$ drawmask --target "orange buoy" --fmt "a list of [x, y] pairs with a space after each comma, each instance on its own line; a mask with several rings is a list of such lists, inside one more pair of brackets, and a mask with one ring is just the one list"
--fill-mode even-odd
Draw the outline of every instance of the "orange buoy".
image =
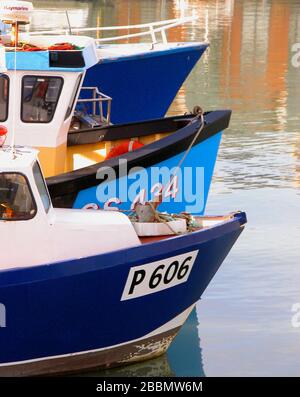
[[137, 141], [129, 140], [127, 140], [112, 148], [106, 157], [106, 160], [119, 156], [128, 152], [130, 152], [140, 148], [144, 146], [143, 144]]
[[48, 47], [48, 50], [73, 50], [75, 49], [74, 45], [70, 43], [65, 42], [63, 43], [57, 43]]
[[4, 125], [0, 125], [0, 136], [4, 136], [7, 135], [7, 129]]
[[34, 45], [30, 44], [27, 43], [22, 46], [21, 51], [29, 52], [38, 51], [44, 51], [46, 50], [42, 48]]

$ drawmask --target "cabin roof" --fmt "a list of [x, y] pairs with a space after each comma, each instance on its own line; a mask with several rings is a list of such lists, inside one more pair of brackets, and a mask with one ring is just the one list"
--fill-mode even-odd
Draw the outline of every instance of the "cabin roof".
[[[80, 72], [90, 68], [98, 62], [95, 43], [93, 39], [85, 36], [77, 36], [70, 35], [66, 36], [35, 36], [27, 40], [25, 42], [43, 49], [39, 51], [19, 51], [15, 54], [13, 48], [5, 48], [6, 68], [9, 70], [15, 70], [15, 65], [17, 70], [28, 70], [51, 71]], [[63, 42], [73, 44], [77, 48], [74, 50], [48, 50], [49, 47]], [[15, 57], [16, 59], [16, 65], [15, 64]]]
[[36, 161], [37, 157], [38, 151], [34, 149], [25, 147], [19, 147], [17, 146], [13, 148], [7, 147], [0, 148], [0, 172], [11, 171], [20, 172], [27, 167], [31, 166], [34, 161]]

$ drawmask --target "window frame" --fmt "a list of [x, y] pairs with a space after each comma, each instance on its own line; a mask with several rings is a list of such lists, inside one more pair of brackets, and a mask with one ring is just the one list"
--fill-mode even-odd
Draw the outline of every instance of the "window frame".
[[0, 122], [6, 122], [8, 118], [9, 114], [9, 108], [10, 90], [10, 80], [9, 76], [4, 73], [0, 73], [0, 77], [3, 77], [7, 82], [7, 95], [6, 108], [6, 112], [5, 117], [4, 119], [0, 119]]
[[[64, 120], [65, 121], [72, 115], [72, 111], [74, 108], [76, 97], [78, 96], [79, 90], [81, 87], [82, 82], [83, 78], [83, 73], [81, 73], [76, 80], [77, 86], [73, 92], [72, 91], [72, 96], [70, 101], [69, 101]], [[71, 105], [71, 106], [68, 105], [72, 104]]]
[[[30, 124], [47, 124], [51, 123], [55, 115], [58, 103], [60, 99], [61, 94], [64, 84], [64, 78], [61, 76], [38, 75], [27, 75], [27, 74], [22, 76], [21, 93], [21, 99], [20, 114], [20, 118], [23, 123]], [[29, 77], [32, 78], [37, 78], [35, 79], [42, 78], [59, 79], [62, 83], [60, 89], [58, 93], [57, 101], [56, 101], [52, 116], [48, 121], [35, 121], [29, 120], [27, 121], [23, 119], [23, 104], [24, 84], [24, 79]]]
[[4, 174], [9, 175], [18, 175], [23, 176], [27, 184], [29, 192], [31, 196], [33, 205], [35, 211], [33, 215], [28, 214], [30, 215], [28, 217], [24, 217], [16, 219], [17, 218], [4, 218], [0, 217], [0, 222], [3, 221], [8, 221], [13, 222], [29, 220], [33, 219], [37, 214], [38, 210], [34, 195], [31, 188], [28, 177], [24, 174], [20, 172], [5, 171], [1, 171], [0, 174], [0, 175]]
[[[43, 176], [41, 168], [39, 162], [36, 160], [33, 164], [32, 168], [32, 172], [33, 178], [36, 184], [37, 189], [44, 209], [47, 215], [49, 213], [51, 206], [52, 202], [44, 176]], [[45, 191], [47, 194], [48, 200], [48, 204], [49, 202], [48, 208], [46, 208], [40, 191], [38, 185], [35, 175], [34, 170], [35, 165], [38, 168], [40, 175], [42, 179], [45, 190]]]

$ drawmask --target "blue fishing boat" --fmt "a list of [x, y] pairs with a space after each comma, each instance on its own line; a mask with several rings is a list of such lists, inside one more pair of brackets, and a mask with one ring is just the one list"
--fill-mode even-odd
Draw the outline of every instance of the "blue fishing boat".
[[[113, 210], [131, 210], [138, 201], [142, 203], [162, 196], [161, 210], [173, 212], [187, 211], [200, 214], [204, 212], [222, 133], [228, 126], [231, 114], [230, 110], [205, 112], [196, 107], [192, 114], [111, 126], [111, 98], [99, 92], [97, 87], [83, 87], [83, 76], [98, 63], [97, 51], [95, 40], [89, 37], [73, 35], [66, 36], [36, 35], [26, 42], [18, 42], [18, 24], [15, 19], [10, 22], [14, 25], [13, 34], [2, 37], [7, 70], [0, 75], [1, 112], [0, 122], [9, 129], [14, 122], [14, 141], [16, 145], [29, 145], [39, 149], [39, 156], [54, 205], [58, 207], [89, 208], [99, 208]], [[29, 21], [28, 16], [14, 10], [14, 18], [18, 17], [23, 24]], [[80, 92], [92, 91], [89, 99], [78, 99]], [[78, 110], [78, 106], [85, 106], [91, 103], [92, 113]], [[8, 23], [11, 9], [6, 9], [3, 19]]]
[[53, 208], [37, 158], [36, 151], [26, 148], [3, 147], [0, 151], [0, 228], [2, 244], [7, 248], [1, 254], [0, 265], [0, 376], [16, 376], [66, 373], [127, 364], [157, 356], [165, 352], [242, 231], [246, 222], [246, 215], [240, 212], [214, 217], [193, 217], [187, 214], [168, 215], [155, 211], [155, 222], [143, 222], [140, 209], [153, 208], [149, 203], [136, 209], [136, 214], [131, 218], [122, 213], [114, 211], [95, 211]]
[[204, 114], [174, 117], [140, 123], [133, 123], [129, 125], [111, 126], [89, 131], [73, 132], [68, 135], [68, 149], [82, 147], [112, 139], [125, 139], [133, 135], [141, 137], [151, 136], [157, 132], [162, 138], [152, 143], [142, 146], [134, 151], [128, 152], [92, 165], [54, 176], [47, 179], [48, 187], [55, 206], [79, 208], [96, 208], [122, 210], [130, 210], [138, 200], [143, 203], [161, 194], [163, 201], [160, 209], [172, 212], [187, 211], [200, 214], [204, 212], [223, 130], [228, 126], [231, 114], [230, 110], [211, 111]]
[[99, 62], [87, 71], [84, 81], [84, 86], [96, 86], [108, 95], [113, 98], [113, 110], [111, 114], [111, 120], [114, 124], [146, 120], [163, 117], [166, 113], [180, 88], [200, 58], [208, 47], [208, 43], [177, 43], [160, 46], [156, 46], [152, 49], [143, 50], [141, 46], [133, 46], [129, 54], [126, 54], [125, 48], [120, 45], [106, 45], [105, 50], [112, 50], [114, 56], [101, 58], [101, 46], [99, 50]]
[[[97, 34], [101, 36], [106, 32], [127, 31], [129, 34], [106, 37], [100, 37], [95, 40], [96, 44], [97, 63], [92, 67], [88, 69], [84, 78], [84, 87], [97, 87], [101, 91], [113, 98], [113, 109], [111, 115], [111, 121], [116, 124], [140, 121], [163, 117], [169, 108], [178, 91], [190, 73], [209, 45], [207, 42], [168, 42], [167, 35], [168, 30], [197, 20], [196, 16], [168, 20], [135, 25], [121, 26], [80, 28], [73, 26], [71, 18], [66, 19], [66, 29], [55, 29], [31, 32], [31, 35], [52, 34], [61, 35], [62, 41], [66, 41], [63, 35], [68, 34]], [[133, 38], [144, 38], [151, 41], [144, 43], [116, 44], [120, 41], [129, 40]], [[88, 93], [82, 91], [80, 98], [87, 98]], [[44, 18], [43, 12], [37, 10], [39, 18]]]

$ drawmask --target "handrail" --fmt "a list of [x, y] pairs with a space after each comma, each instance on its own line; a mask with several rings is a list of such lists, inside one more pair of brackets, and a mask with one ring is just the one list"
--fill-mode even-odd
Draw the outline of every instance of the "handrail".
[[[97, 31], [114, 30], [137, 29], [149, 27], [154, 26], [159, 26], [180, 21], [183, 23], [191, 22], [198, 19], [198, 16], [188, 16], [190, 17], [185, 17], [167, 20], [153, 22], [141, 24], [131, 25], [122, 26], [118, 25], [107, 27], [82, 28], [72, 28], [72, 32], [89, 31]], [[55, 33], [61, 33], [67, 31], [67, 29], [56, 29], [58, 30], [36, 31], [30, 32], [30, 34], [36, 35], [40, 34]]]
[[[111, 106], [112, 98], [109, 96], [99, 91], [98, 87], [88, 87], [83, 86], [82, 88], [81, 86], [81, 91], [92, 91], [92, 98], [79, 98], [76, 103], [92, 103], [92, 107], [93, 111], [92, 116], [95, 117], [99, 116], [101, 122], [105, 122], [110, 125], [111, 110]], [[103, 107], [103, 102], [107, 102], [107, 113], [105, 118], [104, 114]], [[99, 115], [97, 113], [97, 103], [99, 107]]]
[[120, 36], [116, 36], [112, 38], [107, 38], [95, 39], [96, 42], [100, 42], [115, 41], [124, 39], [129, 38], [140, 37], [148, 35], [150, 35], [152, 39], [152, 43], [155, 44], [157, 43], [155, 33], [161, 33], [162, 38], [162, 42], [167, 45], [167, 38], [165, 32], [167, 30], [181, 25], [187, 22], [182, 22], [182, 20], [180, 20], [180, 21], [169, 24], [166, 25], [161, 27], [150, 29], [147, 31], [138, 33], [134, 33]]
[[[198, 16], [190, 16], [181, 18], [167, 20], [148, 23], [134, 25], [122, 26], [99, 27], [89, 28], [71, 28], [72, 33], [87, 32], [107, 31], [120, 30], [143, 29], [148, 28], [148, 30], [142, 32], [136, 33], [130, 33], [126, 35], [117, 36], [97, 39], [95, 40], [98, 42], [115, 41], [128, 38], [147, 36], [150, 35], [152, 39], [152, 43], [156, 45], [157, 41], [155, 33], [160, 33], [164, 44], [168, 43], [165, 31], [171, 28], [187, 23], [195, 21], [198, 19]], [[55, 34], [69, 34], [69, 28], [67, 29], [62, 29], [43, 31], [38, 31], [30, 32], [30, 35]]]

